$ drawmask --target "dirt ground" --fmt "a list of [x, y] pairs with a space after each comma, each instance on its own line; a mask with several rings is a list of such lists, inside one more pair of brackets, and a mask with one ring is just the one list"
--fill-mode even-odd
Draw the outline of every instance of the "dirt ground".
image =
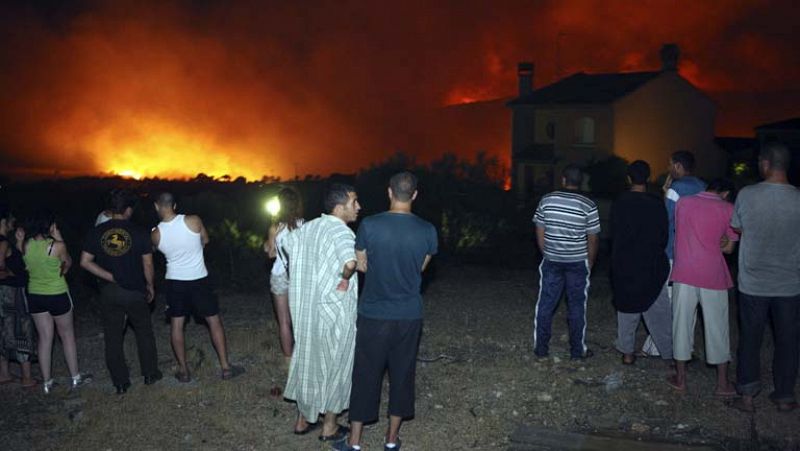
[[[690, 445], [703, 444], [719, 449], [797, 449], [800, 439], [800, 412], [779, 414], [764, 395], [758, 398], [756, 415], [747, 415], [729, 408], [713, 396], [714, 370], [702, 363], [702, 336], [697, 334], [697, 360], [690, 365], [688, 394], [676, 394], [664, 381], [669, 369], [663, 361], [640, 359], [635, 366], [623, 367], [612, 345], [615, 334], [615, 318], [606, 276], [601, 269], [593, 276], [588, 315], [588, 343], [596, 356], [576, 363], [568, 359], [564, 303], [556, 316], [550, 358], [540, 360], [533, 358], [530, 340], [537, 282], [534, 270], [506, 270], [475, 266], [451, 266], [439, 269], [425, 294], [425, 322], [417, 378], [417, 416], [403, 427], [404, 450], [479, 449], [532, 449], [511, 440], [514, 431], [524, 426], [583, 433], [595, 433]], [[0, 450], [179, 450], [210, 449], [243, 450], [325, 450], [314, 435], [298, 437], [291, 433], [296, 411], [292, 404], [270, 394], [274, 386], [283, 386], [286, 375], [279, 352], [276, 325], [265, 293], [220, 296], [232, 360], [246, 368], [247, 373], [231, 381], [219, 381], [217, 360], [204, 326], [193, 323], [187, 327], [188, 354], [197, 380], [183, 386], [172, 379], [173, 363], [166, 324], [163, 320], [163, 299], [159, 299], [154, 316], [163, 380], [152, 386], [143, 386], [141, 377], [133, 378], [133, 387], [125, 396], [115, 396], [103, 361], [103, 341], [97, 318], [78, 308], [79, 359], [83, 370], [95, 374], [95, 382], [71, 394], [63, 384], [51, 397], [10, 384], [0, 387]], [[364, 449], [381, 450], [386, 420], [366, 428]], [[128, 332], [125, 348], [133, 376], [139, 373], [133, 334]], [[764, 349], [764, 394], [771, 392], [770, 350]], [[65, 384], [67, 373], [59, 350], [54, 356], [55, 375]], [[735, 327], [731, 345], [736, 346]]]

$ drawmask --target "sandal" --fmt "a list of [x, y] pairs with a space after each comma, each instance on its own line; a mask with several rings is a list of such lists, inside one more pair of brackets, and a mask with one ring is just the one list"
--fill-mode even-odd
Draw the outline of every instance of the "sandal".
[[318, 429], [322, 423], [318, 421], [317, 423], [308, 423], [306, 427], [305, 428], [301, 430], [296, 430], [296, 429], [292, 432], [296, 435], [305, 435], [312, 431]]
[[20, 381], [20, 384], [22, 388], [34, 388], [39, 385], [38, 384], [38, 383], [34, 378], [30, 383], [24, 384]]
[[187, 383], [191, 382], [191, 376], [189, 372], [188, 371], [184, 372], [179, 371], [174, 374], [174, 377], [181, 383]]
[[676, 380], [676, 376], [669, 376], [666, 381], [668, 385], [681, 394], [686, 393], [686, 388], [684, 385], [683, 387], [679, 385], [678, 384]]
[[231, 365], [228, 369], [223, 369], [221, 373], [221, 380], [229, 380], [234, 378], [244, 373], [245, 371], [243, 367]]
[[8, 379], [0, 381], [0, 385], [4, 385], [16, 382], [18, 380], [12, 377]]
[[349, 433], [350, 429], [345, 426], [339, 425], [335, 433], [327, 436], [323, 435], [319, 435], [319, 440], [323, 442], [338, 442], [346, 439], [348, 433]]
[[718, 398], [730, 398], [734, 397], [738, 394], [737, 393], [735, 389], [732, 389], [728, 391], [718, 391], [720, 390], [715, 391], [714, 396]]

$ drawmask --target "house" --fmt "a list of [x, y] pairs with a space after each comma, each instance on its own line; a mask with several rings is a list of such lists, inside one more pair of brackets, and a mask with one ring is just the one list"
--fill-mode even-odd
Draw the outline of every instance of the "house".
[[792, 155], [791, 166], [788, 172], [790, 182], [795, 185], [800, 185], [800, 117], [796, 117], [780, 121], [760, 125], [755, 128], [756, 139], [760, 146], [770, 142], [779, 142], [785, 144], [789, 149]]
[[518, 65], [519, 96], [506, 105], [512, 110], [511, 178], [512, 188], [522, 201], [558, 186], [560, 170], [568, 163], [586, 165], [615, 156], [631, 161], [641, 159], [649, 162], [654, 174], [666, 173], [669, 157], [675, 150], [685, 149], [693, 151], [697, 158], [697, 174], [706, 177], [722, 175], [725, 171], [726, 157], [714, 142], [715, 103], [678, 73], [679, 48], [671, 43], [661, 48], [662, 67], [660, 71], [590, 74], [580, 72], [538, 89], [533, 88], [534, 66], [531, 62]]

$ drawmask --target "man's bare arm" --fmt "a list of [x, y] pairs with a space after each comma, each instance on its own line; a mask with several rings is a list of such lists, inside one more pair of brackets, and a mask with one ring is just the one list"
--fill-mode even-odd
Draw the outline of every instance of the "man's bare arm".
[[84, 251], [81, 255], [80, 266], [92, 274], [99, 278], [112, 283], [115, 282], [113, 275], [108, 271], [100, 267], [95, 261], [95, 256], [91, 254]]
[[587, 246], [588, 262], [589, 268], [593, 267], [598, 252], [599, 244], [599, 238], [597, 234], [588, 234], [587, 237]]
[[720, 245], [721, 251], [725, 254], [732, 254], [735, 248], [736, 242], [737, 241], [730, 240], [727, 236], [723, 236], [721, 240], [721, 247]]
[[426, 255], [421, 268], [421, 272], [424, 272], [429, 264], [432, 258], [432, 256], [430, 255]]
[[541, 253], [543, 254], [544, 253], [545, 245], [545, 228], [541, 226], [536, 226], [536, 234], [537, 244]]
[[356, 270], [360, 272], [366, 273], [368, 268], [368, 261], [367, 254], [366, 250], [356, 250], [357, 264]]
[[201, 235], [201, 241], [204, 247], [210, 241], [208, 233], [200, 217], [196, 215], [188, 215], [190, 216], [185, 216], [184, 220], [186, 224], [190, 230]]
[[9, 245], [9, 241], [2, 241], [0, 244], [0, 279], [4, 279], [7, 277], [13, 276], [13, 273], [7, 269], [6, 264], [6, 254], [8, 251]]
[[345, 280], [349, 280], [356, 271], [357, 264], [356, 260], [349, 260], [344, 266], [341, 274], [341, 278]]
[[154, 272], [153, 257], [152, 253], [142, 255], [142, 261], [144, 274], [146, 281], [146, 286], [147, 294], [146, 298], [148, 303], [152, 302], [154, 298]]
[[210, 240], [207, 229], [205, 227], [202, 221], [199, 217], [196, 217], [199, 224], [201, 237], [201, 241], [204, 247], [208, 244]]
[[349, 260], [344, 266], [341, 275], [341, 279], [336, 288], [339, 291], [347, 291], [349, 284], [349, 280], [353, 275], [356, 271], [357, 264], [356, 260]]
[[153, 247], [154, 250], [159, 249], [158, 248], [160, 241], [160, 230], [156, 226], [151, 232], [151, 239]]

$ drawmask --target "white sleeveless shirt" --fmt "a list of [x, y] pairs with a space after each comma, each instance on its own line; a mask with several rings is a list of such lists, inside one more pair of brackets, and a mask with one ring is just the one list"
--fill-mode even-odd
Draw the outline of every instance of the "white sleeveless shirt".
[[168, 222], [162, 222], [157, 225], [160, 235], [158, 249], [166, 256], [167, 264], [166, 279], [170, 280], [187, 281], [200, 280], [208, 275], [204, 260], [202, 239], [200, 234], [189, 229], [185, 222], [185, 215], [180, 214]]

